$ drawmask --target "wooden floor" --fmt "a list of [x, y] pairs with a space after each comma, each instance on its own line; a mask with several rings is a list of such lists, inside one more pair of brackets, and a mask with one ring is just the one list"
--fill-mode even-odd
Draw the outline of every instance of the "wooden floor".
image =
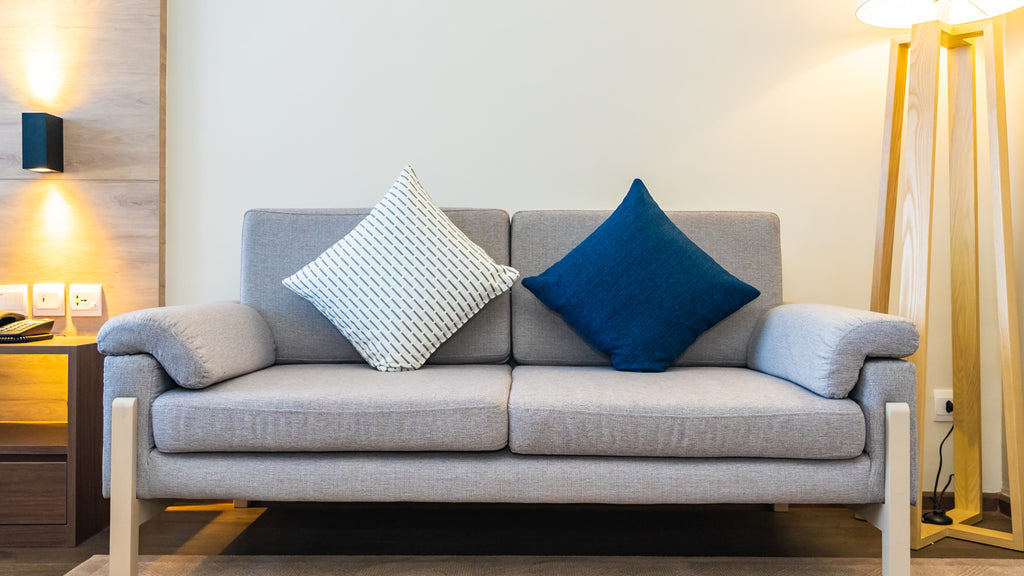
[[[879, 532], [844, 508], [792, 507], [789, 512], [774, 512], [769, 506], [664, 506], [650, 507], [455, 505], [282, 505], [236, 509], [230, 503], [172, 507], [142, 527], [140, 554], [259, 555], [349, 554], [418, 555], [603, 555], [881, 557]], [[76, 548], [0, 548], [0, 576], [60, 576], [91, 556], [108, 553], [108, 532], [103, 531]], [[912, 554], [916, 557], [1024, 558], [1022, 553], [948, 538]], [[1009, 529], [1009, 518], [991, 511], [981, 525], [997, 529]]]

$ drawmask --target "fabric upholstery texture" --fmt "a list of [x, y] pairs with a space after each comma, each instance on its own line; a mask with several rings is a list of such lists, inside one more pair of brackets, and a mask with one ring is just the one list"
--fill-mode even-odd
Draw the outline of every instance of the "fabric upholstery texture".
[[[200, 453], [164, 454], [155, 450], [150, 407], [157, 395], [177, 387], [150, 355], [140, 354], [105, 359], [103, 480], [105, 496], [109, 497], [110, 463], [110, 406], [115, 397], [137, 397], [139, 401], [138, 495], [143, 498], [246, 498], [254, 500], [427, 501], [686, 503], [728, 502], [859, 503], [882, 502], [884, 491], [884, 431], [885, 402], [908, 402], [914, 415], [915, 381], [913, 365], [903, 360], [869, 359], [850, 398], [861, 403], [867, 425], [864, 455], [851, 460], [728, 459], [538, 456], [520, 456], [504, 452], [444, 453]], [[362, 365], [363, 371], [385, 378], [427, 373], [380, 374]], [[912, 486], [916, 486], [916, 445], [912, 442]]]
[[[745, 366], [749, 339], [764, 313], [782, 302], [781, 255], [779, 221], [775, 214], [743, 212], [666, 212], [669, 219], [688, 237], [728, 272], [759, 290], [762, 295], [706, 331], [675, 361], [674, 365]], [[610, 359], [590, 345], [556, 313], [549, 309], [518, 281], [512, 289], [513, 355], [519, 364], [562, 365], [610, 365]], [[513, 216], [511, 245], [512, 265], [525, 277], [538, 275], [562, 258], [598, 228], [610, 215], [610, 211], [524, 211]]]
[[386, 375], [360, 364], [336, 364], [332, 365], [278, 365], [198, 391], [180, 389], [168, 391], [155, 400], [152, 410], [155, 445], [161, 452], [276, 451], [433, 451], [498, 450], [506, 446], [508, 426], [507, 405], [512, 370], [506, 365], [430, 366], [420, 370]]
[[410, 168], [406, 167], [391, 189], [363, 221], [320, 256], [283, 281], [286, 287], [313, 303], [338, 329], [368, 363], [382, 372], [417, 370], [436, 349], [491, 300], [509, 289], [519, 275], [513, 268], [497, 264], [452, 223], [432, 201]]
[[[510, 298], [507, 293], [490, 302], [430, 357], [427, 368], [411, 373], [381, 374], [364, 365], [353, 347], [313, 306], [284, 287], [280, 281], [331, 246], [366, 217], [368, 210], [260, 210], [247, 213], [243, 230], [242, 301], [267, 322], [278, 365], [198, 390], [181, 390], [154, 355], [158, 353], [172, 366], [200, 362], [185, 352], [173, 355], [149, 342], [124, 340], [112, 333], [103, 336], [107, 356], [104, 372], [104, 494], [110, 496], [110, 406], [116, 396], [139, 399], [138, 496], [142, 498], [237, 498], [266, 501], [608, 503], [620, 504], [785, 502], [851, 504], [881, 502], [884, 494], [885, 402], [908, 402], [914, 426], [915, 381], [912, 363], [868, 356], [847, 399], [834, 401], [790, 384], [791, 393], [833, 406], [856, 402], [862, 414], [861, 453], [848, 458], [597, 456], [514, 454], [509, 449], [473, 451], [217, 452], [162, 452], [156, 449], [155, 422], [181, 440], [191, 442], [183, 425], [165, 423], [192, 410], [177, 400], [207, 394], [230, 397], [233, 402], [267, 404], [231, 388], [233, 383], [280, 370], [345, 370], [367, 378], [350, 399], [368, 402], [372, 410], [348, 418], [266, 414], [232, 425], [233, 416], [207, 415], [193, 420], [195, 437], [231, 436], [256, 445], [271, 435], [295, 442], [322, 441], [332, 426], [362, 442], [371, 436], [404, 442], [445, 427], [449, 447], [478, 434], [518, 438], [522, 431], [516, 415], [542, 422], [528, 427], [538, 442], [559, 442], [557, 430], [549, 430], [543, 420], [568, 422], [572, 430], [588, 430], [600, 436], [580, 436], [581, 445], [636, 447], [638, 434], [653, 440], [654, 451], [666, 451], [664, 439], [695, 440], [669, 424], [675, 415], [666, 411], [645, 413], [652, 386], [606, 393], [599, 378], [570, 378], [572, 386], [562, 385], [559, 365], [609, 366], [609, 361], [520, 285], [513, 286], [515, 355], [517, 384], [508, 389], [509, 366], [480, 366], [507, 361], [510, 351]], [[675, 363], [686, 366], [745, 366], [752, 339], [767, 311], [782, 303], [778, 218], [764, 213], [668, 213], [670, 220], [728, 271], [761, 291], [761, 296], [702, 335]], [[512, 262], [525, 275], [539, 274], [574, 248], [606, 219], [610, 212], [566, 211], [517, 213], [510, 238], [508, 215], [501, 210], [446, 210], [454, 223], [501, 265]], [[378, 399], [422, 400], [432, 406], [456, 404], [473, 418], [483, 418], [483, 405], [459, 404], [460, 400], [496, 396], [499, 388], [510, 396], [512, 419], [478, 433], [462, 419], [410, 411], [418, 435], [385, 423], [403, 420], [395, 410], [383, 415]], [[329, 406], [345, 394], [334, 390], [351, 381], [347, 376], [329, 381], [295, 377], [295, 395], [277, 383], [251, 387], [274, 400]], [[517, 411], [517, 385], [533, 380], [537, 402], [563, 395], [580, 406], [599, 406], [607, 420], [586, 412], [557, 416]], [[693, 396], [695, 410], [718, 403], [735, 407], [736, 397], [757, 398], [760, 393], [703, 383], [708, 391], [700, 396], [700, 382], [664, 392], [665, 399]], [[676, 368], [660, 374], [629, 374], [602, 368], [582, 368], [623, 378], [675, 378]], [[704, 441], [720, 447], [711, 418], [699, 418]], [[238, 350], [235, 333], [211, 336], [218, 349]], [[917, 496], [916, 443], [912, 442], [911, 494]], [[392, 379], [430, 379], [399, 392]], [[462, 368], [484, 368], [489, 376], [471, 381]], [[781, 383], [777, 377], [751, 372], [742, 379]], [[807, 433], [808, 438], [784, 441], [798, 447], [815, 443], [819, 438]], [[436, 369], [459, 369], [459, 376], [434, 379]], [[759, 441], [752, 433], [738, 442], [751, 447]], [[290, 417], [304, 430], [296, 433], [285, 428]], [[820, 435], [826, 445], [835, 442], [831, 431]], [[627, 417], [635, 429], [614, 420]], [[767, 384], [767, 403], [776, 396]], [[553, 371], [542, 378], [531, 370]], [[161, 397], [161, 410], [151, 410]]]
[[777, 502], [820, 504], [828, 503], [849, 504], [881, 502], [881, 496], [872, 497], [867, 488], [869, 462], [866, 456], [838, 461], [730, 458], [705, 459], [584, 457], [574, 456], [522, 456], [505, 451], [449, 453], [210, 453], [166, 454], [153, 451], [149, 459], [151, 481], [138, 488], [140, 498], [241, 499], [279, 501], [564, 503], [642, 504], [754, 503]]
[[110, 498], [112, 420], [112, 407], [114, 399], [122, 397], [137, 399], [137, 438], [138, 486], [145, 486], [148, 482], [150, 469], [148, 462], [155, 445], [151, 423], [151, 407], [154, 400], [165, 391], [178, 388], [174, 382], [151, 355], [141, 353], [122, 356], [107, 356], [104, 361], [103, 414], [103, 452], [102, 463], [103, 493], [104, 497]]
[[[849, 397], [860, 405], [866, 419], [865, 452], [871, 459], [869, 482], [869, 493], [876, 495], [884, 494], [885, 459], [885, 432], [886, 402], [908, 403], [911, 416], [910, 439], [917, 439], [916, 406], [916, 370], [913, 363], [901, 360], [869, 358], [864, 364], [857, 383]], [[911, 440], [911, 492], [912, 503], [916, 504], [920, 485], [918, 481], [918, 451], [917, 442]]]
[[829, 400], [780, 379], [743, 368], [685, 367], [654, 374], [619, 373], [604, 367], [567, 367], [517, 366], [513, 372], [513, 385], [509, 403], [510, 450], [522, 454], [679, 457], [740, 457], [834, 459], [854, 458], [864, 451], [865, 421], [860, 407], [852, 400]]
[[[365, 362], [346, 338], [309, 302], [286, 288], [281, 281], [317, 257], [358, 225], [369, 214], [369, 209], [271, 210], [248, 211], [243, 220], [241, 282], [241, 302], [259, 311], [267, 322], [277, 344], [277, 363]], [[501, 363], [510, 357], [510, 297], [506, 292], [492, 300], [431, 355], [427, 364]], [[492, 209], [445, 209], [445, 213], [459, 229], [499, 264], [509, 264], [509, 217], [506, 211]]]
[[882, 357], [901, 358], [914, 354], [920, 341], [915, 324], [901, 317], [835, 306], [812, 304], [793, 304], [778, 307], [768, 312], [761, 328], [752, 339], [748, 359], [751, 368], [789, 380], [828, 398], [845, 398], [856, 384], [859, 373], [867, 357]]
[[223, 380], [254, 371], [273, 364], [275, 356], [275, 346], [270, 330], [263, 318], [253, 309], [237, 303], [220, 303], [154, 308], [130, 312], [111, 319], [104, 324], [97, 336], [98, 350], [105, 355], [114, 356], [143, 353], [153, 355], [178, 385], [187, 388], [202, 388]]
[[669, 220], [640, 180], [636, 179], [620, 206], [590, 235], [564, 257], [539, 275], [523, 278], [522, 284], [579, 333], [584, 340], [609, 357], [616, 370], [662, 372], [702, 333], [758, 296], [758, 290], [732, 276], [695, 244]]

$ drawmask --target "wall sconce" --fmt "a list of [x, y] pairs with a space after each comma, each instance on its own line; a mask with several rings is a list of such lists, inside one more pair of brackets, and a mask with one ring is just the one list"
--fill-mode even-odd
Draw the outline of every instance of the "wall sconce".
[[64, 163], [63, 156], [63, 122], [62, 118], [46, 113], [22, 113], [23, 164], [23, 168], [29, 170], [37, 172], [63, 172]]

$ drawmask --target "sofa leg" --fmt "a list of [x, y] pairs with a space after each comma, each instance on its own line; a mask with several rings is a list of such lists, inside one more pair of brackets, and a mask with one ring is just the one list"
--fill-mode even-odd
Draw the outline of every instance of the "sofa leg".
[[116, 398], [112, 406], [110, 551], [109, 576], [138, 576], [138, 562], [139, 526], [164, 508], [164, 501], [141, 501], [136, 498], [137, 462], [137, 398]]
[[882, 531], [882, 556], [883, 576], [909, 576], [911, 560], [910, 551], [910, 415], [908, 403], [886, 403], [885, 503], [858, 507], [857, 512]]
[[138, 508], [136, 498], [137, 432], [137, 398], [115, 398], [112, 408], [111, 459], [111, 475], [110, 576], [136, 576], [138, 571], [137, 565], [138, 549]]

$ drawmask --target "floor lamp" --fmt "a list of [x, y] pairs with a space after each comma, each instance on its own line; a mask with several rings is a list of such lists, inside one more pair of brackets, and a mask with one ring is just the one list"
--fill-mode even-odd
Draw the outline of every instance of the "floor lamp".
[[[917, 550], [946, 536], [1024, 551], [1024, 514], [1021, 497], [1024, 489], [1024, 402], [1022, 398], [1019, 334], [1010, 199], [1003, 55], [1003, 14], [1024, 4], [1024, 0], [860, 0], [856, 16], [869, 24], [898, 28], [912, 27], [910, 39], [892, 41], [884, 134], [883, 171], [871, 301], [873, 310], [898, 314], [915, 321], [921, 333], [920, 349], [911, 359], [917, 367], [918, 385], [917, 396], [919, 479], [923, 473], [927, 343], [931, 234], [940, 51], [947, 50], [950, 140], [950, 251], [952, 290], [955, 508], [947, 513], [953, 524], [945, 526], [922, 523], [922, 493], [912, 514], [912, 547]], [[991, 181], [1002, 396], [1012, 517], [1012, 531], [1006, 532], [977, 527], [982, 511], [977, 199], [975, 45], [984, 50]], [[894, 242], [900, 242], [902, 261], [899, 266], [899, 296], [895, 308], [890, 303]]]

